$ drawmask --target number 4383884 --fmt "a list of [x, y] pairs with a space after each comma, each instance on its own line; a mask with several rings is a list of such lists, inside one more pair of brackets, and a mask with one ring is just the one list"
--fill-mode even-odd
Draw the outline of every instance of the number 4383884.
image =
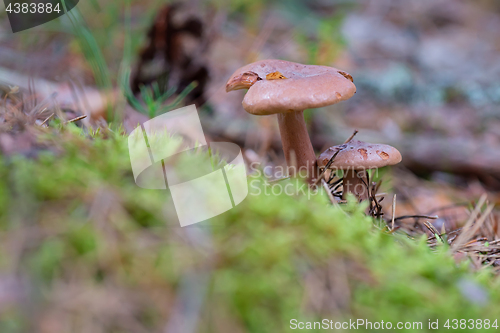
[[49, 14], [53, 12], [60, 13], [59, 2], [54, 7], [52, 3], [9, 3], [6, 9], [6, 12], [11, 13], [19, 14], [20, 13], [29, 13], [33, 14], [38, 13], [47, 13]]
[[453, 320], [448, 319], [443, 326], [448, 329], [490, 329], [490, 328], [494, 329], [498, 329], [497, 319], [492, 322], [488, 319], [483, 320], [481, 319], [474, 320], [473, 318], [468, 320], [464, 319], [457, 320], [459, 319], [451, 319]]

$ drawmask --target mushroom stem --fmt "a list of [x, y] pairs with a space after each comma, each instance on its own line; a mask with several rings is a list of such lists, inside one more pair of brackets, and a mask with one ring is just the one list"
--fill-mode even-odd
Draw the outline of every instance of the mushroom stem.
[[[306, 179], [310, 182], [317, 177], [316, 158], [308, 133], [303, 114], [303, 111], [291, 111], [277, 114], [283, 149], [289, 170], [289, 174], [293, 176], [298, 174], [302, 175], [306, 172]], [[294, 153], [294, 157], [292, 157], [292, 150]]]
[[[364, 200], [368, 199], [368, 191], [363, 179], [366, 183], [366, 179], [364, 175], [366, 171], [362, 171], [350, 169], [344, 171], [343, 182], [343, 192], [342, 199], [347, 200], [347, 193], [351, 193], [355, 195], [359, 199]], [[359, 171], [359, 176], [357, 175]]]

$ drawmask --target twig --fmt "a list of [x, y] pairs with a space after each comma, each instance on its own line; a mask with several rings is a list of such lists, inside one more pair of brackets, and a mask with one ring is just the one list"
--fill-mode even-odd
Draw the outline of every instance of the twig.
[[341, 183], [343, 178], [340, 178], [335, 181], [331, 183], [329, 182], [331, 181], [326, 182], [330, 185], [330, 188], [334, 187], [340, 183]]
[[392, 208], [392, 219], [391, 230], [395, 229], [394, 228], [395, 218], [396, 200], [396, 194], [394, 194]]
[[329, 184], [331, 183], [336, 176], [336, 173], [335, 172], [331, 172], [330, 176], [327, 182]]
[[328, 187], [328, 185], [324, 179], [321, 179], [323, 187], [327, 193], [328, 196], [332, 204], [337, 205], [339, 205], [338, 204], [334, 197], [330, 191]]
[[87, 117], [87, 115], [82, 115], [84, 116], [80, 116], [72, 119], [65, 122], [64, 124], [66, 124], [78, 121], [83, 119]]
[[[481, 208], [484, 204], [487, 197], [484, 193], [480, 198], [478, 202], [473, 210], [460, 235], [456, 238], [451, 247], [451, 250], [454, 251], [461, 245], [466, 242], [469, 238], [474, 235], [468, 232], [471, 230], [473, 224], [480, 212]], [[482, 222], [481, 223], [485, 221], [481, 218]], [[486, 217], [483, 215], [484, 218]]]
[[448, 209], [457, 207], [466, 206], [470, 204], [469, 202], [461, 202], [463, 203], [459, 203], [442, 206], [434, 209], [428, 212], [427, 214], [434, 214], [439, 211]]
[[286, 177], [284, 177], [268, 181], [268, 183], [267, 181], [268, 185], [274, 183], [275, 183], [288, 179], [290, 179], [290, 176]]
[[313, 185], [315, 185], [316, 186], [324, 176], [324, 175], [326, 171], [333, 162], [333, 161], [335, 158], [339, 153], [341, 151], [347, 147], [347, 145], [346, 144], [352, 140], [354, 136], [358, 133], [358, 130], [354, 130], [353, 134], [345, 141], [343, 145], [338, 146], [338, 148], [337, 152], [333, 155], [325, 166], [323, 170], [316, 180], [315, 181]]
[[54, 116], [54, 113], [53, 113], [47, 117], [40, 125], [41, 126], [43, 126], [50, 118]]
[[424, 225], [429, 229], [434, 236], [438, 236], [442, 243], [444, 243], [444, 240], [437, 230], [433, 225], [426, 221], [424, 221]]
[[495, 206], [492, 204], [488, 206], [485, 211], [482, 215], [480, 219], [474, 224], [470, 230], [468, 230], [471, 235], [473, 236], [483, 224], [484, 222], [491, 212]]
[[405, 216], [400, 216], [395, 218], [394, 220], [398, 220], [410, 218], [417, 218], [434, 219], [438, 219], [438, 216], [434, 216], [420, 215], [403, 215]]
[[336, 192], [340, 187], [340, 186], [344, 185], [342, 183], [343, 178], [340, 178], [338, 182], [334, 183], [330, 188], [332, 189], [331, 192]]
[[353, 134], [343, 143], [346, 144], [352, 140], [358, 132], [358, 130], [354, 130]]
[[322, 178], [323, 180], [324, 175], [326, 171], [333, 162], [333, 161], [335, 158], [340, 152], [341, 151], [347, 147], [347, 146], [348, 145], [344, 144], [340, 146], [339, 146], [338, 150], [333, 155], [325, 166], [323, 170], [314, 183], [315, 186], [319, 183]]

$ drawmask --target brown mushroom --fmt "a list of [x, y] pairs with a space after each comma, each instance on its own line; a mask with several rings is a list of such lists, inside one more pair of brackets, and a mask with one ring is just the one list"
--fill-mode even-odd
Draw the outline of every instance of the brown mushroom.
[[[307, 179], [311, 180], [316, 177], [316, 159], [303, 115], [304, 109], [322, 107], [340, 102], [348, 99], [354, 95], [356, 88], [350, 75], [335, 68], [324, 66], [308, 65], [273, 59], [268, 59], [249, 64], [235, 71], [228, 81], [226, 87], [227, 92], [239, 89], [249, 89], [244, 98], [242, 104], [246, 111], [255, 115], [266, 115], [277, 114], [283, 149], [288, 166], [298, 167], [298, 171], [307, 170]], [[292, 165], [292, 150], [295, 157], [296, 165]], [[295, 170], [292, 168], [291, 175], [296, 174]]]
[[319, 156], [317, 162], [320, 168], [325, 168], [334, 155], [338, 152], [331, 163], [328, 168], [334, 170], [343, 170], [343, 199], [346, 199], [347, 193], [352, 193], [360, 199], [363, 200], [368, 198], [368, 194], [366, 186], [366, 175], [364, 174], [366, 170], [374, 169], [396, 164], [402, 161], [401, 153], [395, 148], [391, 146], [383, 144], [373, 144], [356, 140], [352, 140], [343, 145], [335, 146], [330, 147]]

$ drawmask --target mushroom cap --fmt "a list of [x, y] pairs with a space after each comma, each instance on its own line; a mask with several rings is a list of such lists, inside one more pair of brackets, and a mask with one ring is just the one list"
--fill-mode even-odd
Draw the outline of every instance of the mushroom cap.
[[[265, 115], [295, 111], [302, 111], [309, 108], [316, 108], [334, 104], [352, 97], [356, 91], [352, 78], [349, 74], [333, 67], [311, 65], [307, 65], [275, 59], [268, 59], [255, 62], [242, 67], [235, 71], [227, 82], [226, 89], [228, 91], [245, 88], [245, 87], [236, 83], [243, 77], [247, 83], [249, 73], [258, 75], [258, 78], [248, 85], [249, 89], [243, 100], [242, 105], [247, 112], [256, 115]], [[269, 79], [265, 77], [269, 75], [277, 73], [284, 75], [285, 79]]]
[[[352, 140], [345, 144], [346, 147], [339, 152], [332, 163], [329, 168], [360, 170], [358, 169], [372, 169], [396, 164], [402, 161], [402, 157], [399, 151], [394, 147], [384, 144], [374, 144], [356, 140]], [[338, 145], [329, 148], [318, 157], [317, 162], [320, 167], [325, 167], [328, 162], [336, 152], [344, 146], [344, 145]]]

